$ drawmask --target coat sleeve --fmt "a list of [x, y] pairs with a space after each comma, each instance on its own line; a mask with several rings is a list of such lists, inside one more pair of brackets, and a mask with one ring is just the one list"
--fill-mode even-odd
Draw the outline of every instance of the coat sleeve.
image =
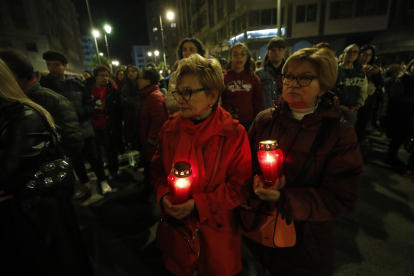
[[82, 93], [82, 106], [76, 108], [77, 113], [80, 120], [84, 120], [89, 119], [92, 115], [94, 111], [94, 107], [93, 105], [91, 96], [90, 91], [87, 91], [84, 85], [80, 84], [76, 84], [81, 91]]
[[255, 76], [256, 80], [256, 83], [254, 87], [253, 96], [253, 100], [252, 98], [253, 103], [253, 107], [254, 117], [256, 117], [258, 113], [262, 111], [263, 109], [263, 99], [261, 83], [259, 78], [256, 74]]
[[158, 135], [162, 127], [167, 120], [168, 116], [164, 100], [164, 96], [160, 95], [155, 94], [157, 93], [154, 93], [150, 94], [148, 99], [149, 103], [148, 102], [150, 116], [151, 118], [151, 124], [148, 137], [151, 139], [158, 139]]
[[354, 130], [348, 123], [340, 122], [347, 125], [341, 131], [341, 137], [336, 143], [325, 163], [326, 165], [320, 183], [317, 187], [287, 187], [281, 190], [281, 196], [278, 205], [279, 211], [286, 216], [295, 220], [306, 221], [330, 221], [335, 218], [340, 217], [355, 209], [362, 175], [363, 163], [358, 144], [357, 138]]
[[150, 166], [151, 174], [151, 183], [154, 188], [157, 197], [157, 201], [159, 205], [161, 210], [164, 210], [162, 205], [161, 200], [165, 195], [169, 193], [168, 183], [164, 165], [162, 157], [163, 136], [163, 129], [161, 129], [159, 136], [160, 142], [159, 142], [157, 150], [153, 156]]
[[[251, 191], [251, 159], [249, 143], [245, 130], [239, 125], [237, 148], [227, 167], [226, 176], [226, 182], [219, 184], [213, 192], [193, 194], [193, 198], [196, 204], [200, 221], [202, 223], [211, 216], [211, 214], [215, 212], [226, 211], [233, 209], [247, 200]], [[226, 143], [222, 146], [225, 147]]]
[[168, 87], [166, 102], [166, 106], [170, 113], [172, 115], [179, 111], [179, 107], [177, 102], [174, 98], [172, 94], [172, 91], [176, 89], [176, 81], [177, 77], [175, 72], [172, 74], [171, 74], [169, 82]]
[[403, 79], [399, 77], [396, 80], [392, 86], [391, 89], [391, 97], [394, 101], [407, 103], [413, 105], [414, 105], [414, 90], [412, 94], [405, 93], [405, 88], [404, 84]]
[[0, 190], [17, 189], [27, 183], [33, 176], [38, 167], [43, 160], [46, 151], [50, 141], [50, 134], [46, 131], [46, 127], [43, 123], [42, 119], [34, 111], [25, 109], [11, 117], [1, 134], [0, 141], [2, 145], [0, 152]]

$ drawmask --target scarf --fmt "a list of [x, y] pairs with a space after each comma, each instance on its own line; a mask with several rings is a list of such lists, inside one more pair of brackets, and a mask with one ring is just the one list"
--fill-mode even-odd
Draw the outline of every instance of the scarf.
[[204, 192], [206, 183], [204, 165], [204, 157], [203, 148], [213, 136], [217, 135], [222, 128], [226, 120], [230, 119], [232, 120], [231, 116], [219, 106], [207, 117], [205, 121], [196, 125], [189, 119], [184, 119], [180, 116], [180, 139], [174, 156], [173, 163], [180, 161], [185, 161], [191, 163], [192, 173], [192, 182], [190, 194], [200, 193]]

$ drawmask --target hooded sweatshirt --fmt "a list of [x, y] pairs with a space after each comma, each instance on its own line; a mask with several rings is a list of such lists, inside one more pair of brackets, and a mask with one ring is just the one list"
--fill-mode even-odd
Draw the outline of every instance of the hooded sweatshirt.
[[[262, 90], [260, 80], [256, 74], [248, 75], [244, 70], [238, 73], [234, 70], [228, 70], [224, 75], [225, 90], [222, 95], [222, 107], [229, 112], [231, 110], [238, 115], [238, 120], [242, 123], [249, 122], [253, 120], [259, 112], [263, 110], [263, 101]], [[237, 112], [233, 111], [237, 108]]]

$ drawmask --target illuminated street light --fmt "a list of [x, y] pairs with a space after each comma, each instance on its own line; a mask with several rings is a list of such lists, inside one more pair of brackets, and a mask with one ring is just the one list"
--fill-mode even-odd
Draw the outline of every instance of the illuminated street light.
[[155, 56], [159, 56], [159, 51], [157, 50], [154, 52]]
[[[112, 27], [108, 25], [110, 24], [105, 24], [104, 26], [105, 32], [104, 34], [105, 40], [107, 51], [108, 58], [110, 61], [110, 55], [108, 43], [107, 34], [110, 34], [112, 29]], [[110, 65], [110, 70], [111, 74], [113, 72], [111, 63]]]
[[167, 19], [172, 20], [174, 17], [174, 13], [170, 11], [168, 12], [167, 13]]
[[92, 30], [94, 31], [92, 32], [94, 37], [96, 38], [100, 36], [100, 32], [96, 30]]
[[148, 56], [150, 56], [151, 58], [152, 54], [151, 52], [150, 52], [148, 52]]
[[[163, 30], [162, 18], [161, 15], [159, 15], [160, 21], [160, 28], [162, 40], [163, 50], [163, 52], [164, 66], [168, 65], [166, 64], [165, 49], [164, 39]], [[174, 17], [174, 13], [170, 11], [166, 13], [168, 14], [166, 15], [168, 20], [172, 20]]]
[[112, 61], [112, 63], [114, 66], [118, 66], [119, 64], [119, 62], [117, 61]]
[[99, 53], [100, 56], [103, 56], [103, 53]]
[[107, 34], [108, 32], [108, 34], [111, 33], [112, 28], [110, 28], [112, 27], [106, 24], [104, 27], [104, 28]]

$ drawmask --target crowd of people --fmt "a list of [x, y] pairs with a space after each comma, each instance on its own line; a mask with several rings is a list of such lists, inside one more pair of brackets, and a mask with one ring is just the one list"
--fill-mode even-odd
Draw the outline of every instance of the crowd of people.
[[[93, 275], [76, 221], [70, 199], [96, 200], [113, 191], [110, 182], [119, 176], [119, 155], [136, 149], [140, 154], [139, 167], [144, 169], [145, 187], [138, 200], [145, 201], [154, 193], [162, 213], [157, 234], [165, 268], [177, 275], [193, 275], [195, 270], [204, 275], [235, 275], [241, 271], [241, 235], [236, 214], [254, 208], [249, 203], [256, 199], [294, 223], [296, 243], [293, 247], [271, 247], [243, 235], [244, 241], [259, 263], [273, 275], [333, 275], [333, 253], [332, 220], [355, 210], [363, 167], [363, 159], [369, 147], [366, 130], [369, 125], [384, 131], [391, 139], [386, 162], [397, 168], [404, 169], [403, 176], [408, 177], [414, 172], [414, 154], [406, 165], [398, 157], [398, 149], [412, 136], [414, 101], [414, 59], [404, 69], [399, 63], [383, 69], [372, 45], [349, 45], [337, 59], [335, 50], [327, 43], [320, 43], [311, 48], [302, 49], [286, 57], [287, 41], [277, 36], [268, 42], [266, 55], [260, 64], [254, 60], [246, 44], [237, 42], [229, 48], [229, 60], [206, 55], [202, 42], [196, 38], [185, 38], [178, 47], [177, 55], [179, 59], [171, 69], [163, 68], [164, 77], [152, 62], [142, 69], [130, 64], [113, 72], [106, 66], [100, 65], [79, 75], [66, 74], [67, 56], [51, 49], [43, 54], [49, 73], [34, 72], [29, 59], [16, 49], [0, 49], [0, 212], [2, 271], [10, 271], [10, 275]], [[50, 180], [42, 192], [36, 192], [39, 164], [54, 161], [59, 144], [70, 159], [79, 181], [62, 186]], [[283, 155], [283, 175], [269, 186], [265, 184], [257, 154], [260, 141], [275, 140]], [[190, 163], [192, 182], [188, 200], [177, 205], [168, 182], [173, 165], [183, 161]], [[181, 245], [173, 231], [191, 232], [192, 247], [196, 242], [198, 251]], [[96, 182], [89, 179], [84, 161], [88, 162], [97, 178]], [[21, 197], [21, 189], [33, 189], [33, 196]], [[175, 222], [165, 231], [165, 218], [172, 218]], [[54, 131], [59, 135], [59, 140], [53, 139]], [[60, 180], [67, 176], [59, 173]]]

